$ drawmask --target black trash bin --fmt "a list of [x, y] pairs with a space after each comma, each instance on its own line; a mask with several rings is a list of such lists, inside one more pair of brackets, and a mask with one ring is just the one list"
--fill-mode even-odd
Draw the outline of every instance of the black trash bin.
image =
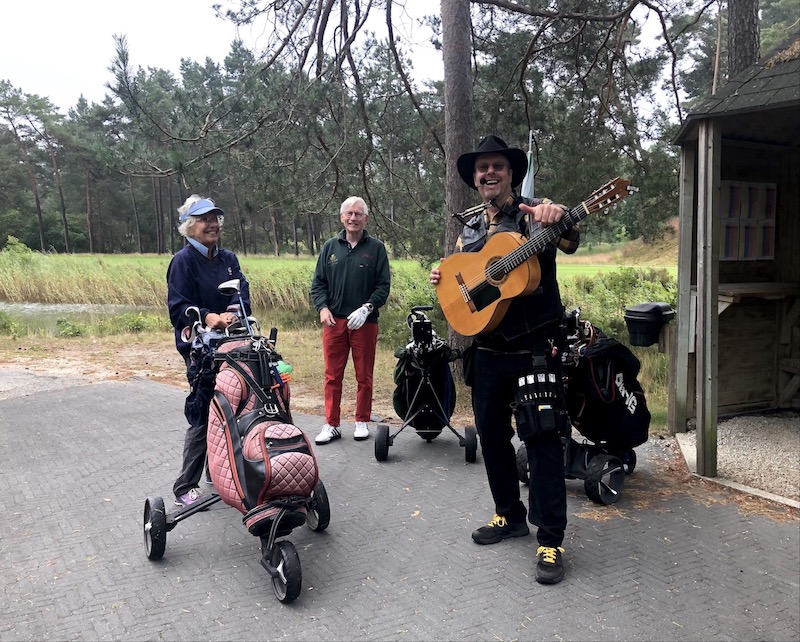
[[675, 311], [667, 302], [650, 302], [626, 307], [624, 316], [630, 337], [631, 345], [638, 346], [648, 346], [658, 343], [661, 330], [663, 326], [674, 318]]

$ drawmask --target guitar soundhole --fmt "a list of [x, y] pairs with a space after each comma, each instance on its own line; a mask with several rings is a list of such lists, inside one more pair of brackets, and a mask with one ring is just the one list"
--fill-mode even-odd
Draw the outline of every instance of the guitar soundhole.
[[495, 285], [501, 285], [506, 280], [508, 275], [502, 264], [503, 257], [494, 257], [487, 262], [486, 275], [488, 281]]

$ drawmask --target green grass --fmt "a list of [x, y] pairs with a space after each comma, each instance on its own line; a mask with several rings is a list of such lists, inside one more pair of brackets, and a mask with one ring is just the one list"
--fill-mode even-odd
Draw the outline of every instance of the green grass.
[[[84, 322], [69, 318], [58, 319], [51, 333], [64, 337], [83, 337], [170, 330], [166, 306], [167, 290], [165, 276], [171, 256], [145, 255], [44, 255], [13, 244], [0, 252], [0, 300], [14, 303], [31, 302], [71, 304], [113, 304], [130, 306], [143, 310]], [[588, 255], [560, 256], [558, 269], [562, 296], [567, 310], [580, 306], [583, 317], [623, 343], [629, 343], [623, 314], [626, 306], [649, 301], [664, 301], [675, 306], [677, 294], [674, 264], [669, 265], [669, 254], [649, 247], [637, 249], [659, 264], [666, 261], [668, 265], [661, 268], [625, 267], [625, 248], [615, 247], [595, 248], [596, 264]], [[249, 281], [253, 308], [265, 327], [275, 326], [285, 329], [311, 329], [319, 318], [310, 303], [308, 291], [316, 260], [312, 257], [240, 256], [240, 264]], [[428, 281], [428, 268], [412, 260], [392, 260], [392, 287], [389, 301], [381, 311], [381, 350], [393, 351], [410, 340], [405, 318], [413, 305], [436, 305], [435, 290]], [[642, 365], [641, 382], [647, 392], [654, 423], [666, 423], [668, 359], [654, 348], [633, 348]], [[7, 314], [0, 313], [0, 334], [16, 337], [35, 332]], [[439, 334], [447, 337], [447, 326], [437, 306], [430, 315]]]

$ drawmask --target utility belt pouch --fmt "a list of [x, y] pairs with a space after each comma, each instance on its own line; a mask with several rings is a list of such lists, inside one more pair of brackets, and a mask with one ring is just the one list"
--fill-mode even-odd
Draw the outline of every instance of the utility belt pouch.
[[512, 407], [517, 427], [517, 434], [520, 440], [524, 441], [541, 433], [555, 431], [563, 432], [569, 420], [563, 402], [564, 398], [560, 373], [554, 368], [549, 368], [545, 356], [535, 356], [533, 360], [533, 366], [530, 372], [518, 378], [515, 393], [515, 400]]

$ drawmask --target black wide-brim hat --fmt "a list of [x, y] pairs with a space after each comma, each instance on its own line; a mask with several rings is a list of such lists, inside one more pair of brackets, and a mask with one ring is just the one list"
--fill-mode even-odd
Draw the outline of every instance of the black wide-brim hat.
[[461, 155], [457, 160], [457, 168], [461, 178], [471, 189], [477, 189], [474, 183], [474, 168], [476, 159], [483, 154], [496, 153], [504, 156], [509, 162], [512, 172], [511, 188], [516, 188], [523, 180], [528, 168], [527, 157], [523, 150], [516, 148], [509, 148], [503, 140], [493, 134], [482, 139], [475, 150]]

